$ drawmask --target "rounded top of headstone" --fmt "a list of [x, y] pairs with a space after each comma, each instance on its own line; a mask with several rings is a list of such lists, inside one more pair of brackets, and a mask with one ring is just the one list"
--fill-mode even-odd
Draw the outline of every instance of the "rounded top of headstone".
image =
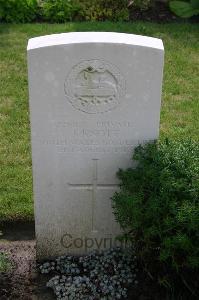
[[59, 45], [75, 44], [88, 43], [93, 43], [124, 44], [129, 45], [140, 46], [164, 50], [163, 44], [161, 39], [150, 37], [138, 35], [122, 33], [110, 32], [69, 32], [71, 33], [66, 33], [47, 35], [33, 38], [29, 39], [28, 44], [27, 51], [39, 48], [54, 46]]

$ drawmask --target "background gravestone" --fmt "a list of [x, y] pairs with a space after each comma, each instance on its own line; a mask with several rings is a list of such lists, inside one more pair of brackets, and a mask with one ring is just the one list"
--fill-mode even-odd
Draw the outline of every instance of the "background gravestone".
[[89, 250], [109, 248], [114, 245], [114, 239], [121, 230], [114, 220], [110, 199], [117, 187], [116, 171], [120, 168], [125, 168], [130, 166], [133, 148], [139, 143], [157, 138], [159, 131], [159, 120], [164, 51], [162, 41], [154, 38], [120, 33], [86, 32], [60, 34], [38, 37], [29, 40], [28, 47], [29, 92], [30, 103], [33, 175], [37, 248], [37, 254], [39, 259], [67, 253], [76, 254], [85, 253]]

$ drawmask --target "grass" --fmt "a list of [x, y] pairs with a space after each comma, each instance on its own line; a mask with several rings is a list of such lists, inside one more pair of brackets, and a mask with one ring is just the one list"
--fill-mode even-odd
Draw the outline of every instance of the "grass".
[[6, 272], [10, 270], [12, 267], [11, 262], [9, 260], [7, 255], [5, 254], [7, 253], [1, 252], [0, 255], [0, 273], [2, 272]]
[[31, 165], [30, 142], [30, 133], [28, 103], [28, 93], [26, 49], [28, 38], [47, 34], [74, 31], [113, 31], [131, 33], [152, 36], [163, 39], [165, 50], [165, 57], [164, 80], [162, 102], [160, 134], [161, 139], [166, 136], [176, 139], [179, 138], [190, 137], [198, 141], [199, 131], [199, 124], [198, 120], [199, 108], [199, 104], [197, 91], [198, 69], [198, 59], [199, 37], [197, 24], [184, 23], [162, 24], [157, 24], [144, 22], [128, 23], [103, 23], [84, 23], [48, 24], [32, 24], [16, 25], [4, 24], [0, 25], [0, 142], [0, 221], [21, 219], [28, 220], [33, 218], [32, 184]]

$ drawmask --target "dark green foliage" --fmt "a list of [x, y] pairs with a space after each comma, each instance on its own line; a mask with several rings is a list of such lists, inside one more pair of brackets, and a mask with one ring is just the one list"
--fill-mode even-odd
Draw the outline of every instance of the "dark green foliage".
[[76, 14], [80, 11], [80, 7], [77, 1], [65, 0], [46, 0], [41, 3], [41, 12], [42, 16], [45, 21], [54, 22], [59, 22], [57, 23], [74, 20]]
[[30, 22], [36, 19], [38, 7], [37, 0], [0, 0], [0, 21], [11, 23], [21, 23]]
[[76, 0], [74, 1], [78, 2], [81, 8], [81, 16], [82, 20], [89, 20], [94, 21], [98, 20], [105, 21], [103, 20], [118, 21], [127, 21], [129, 18], [128, 4], [129, 0]]
[[128, 7], [128, 0], [68, 0], [44, 0], [41, 4], [41, 12], [44, 20], [54, 22], [61, 22], [75, 20], [80, 20], [85, 21], [83, 20], [91, 21], [102, 20], [102, 21], [106, 20], [117, 21], [128, 20], [129, 16]]
[[184, 18], [188, 18], [199, 14], [199, 0], [192, 0], [188, 1], [184, 0], [186, 1], [170, 1], [169, 6], [172, 12], [174, 13], [178, 16]]
[[129, 19], [128, 0], [6, 0], [0, 0], [0, 20], [4, 22], [12, 22], [18, 23], [23, 22], [29, 22], [37, 19], [50, 22], [57, 22], [59, 23], [69, 21], [77, 21], [75, 20], [84, 21], [98, 21], [96, 20], [102, 21], [106, 20], [115, 21], [125, 21]]
[[114, 195], [113, 200], [113, 206], [116, 218], [124, 230], [129, 239], [132, 239], [137, 248], [138, 254], [143, 262], [147, 264], [149, 261], [159, 265], [163, 264], [167, 266], [177, 273], [183, 268], [187, 268], [195, 271], [199, 265], [199, 157], [199, 144], [190, 140], [181, 142], [165, 140], [159, 143], [156, 142], [137, 147], [134, 152], [133, 158], [137, 163], [135, 168], [130, 168], [126, 170], [119, 170], [118, 177], [121, 181], [121, 187], [119, 192]]
[[[129, 14], [131, 10], [142, 11], [148, 10], [156, 5], [156, 0], [136, 0], [132, 1], [128, 0], [0, 0], [0, 22], [20, 23], [31, 22], [36, 20], [62, 23], [60, 22], [75, 21], [129, 21]], [[170, 1], [169, 5], [172, 12], [181, 17], [190, 17], [199, 13], [199, 0], [186, 0], [180, 1]]]
[[43, 0], [41, 7], [41, 11], [45, 20], [50, 21], [58, 22], [62, 22], [70, 20], [94, 21], [99, 20], [103, 21], [106, 20], [117, 21], [121, 21], [128, 20], [129, 16], [128, 7], [128, 0], [69, 0]]

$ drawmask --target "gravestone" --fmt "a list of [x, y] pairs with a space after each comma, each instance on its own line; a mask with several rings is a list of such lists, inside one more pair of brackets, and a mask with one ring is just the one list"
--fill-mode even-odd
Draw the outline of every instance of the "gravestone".
[[141, 142], [157, 139], [159, 131], [159, 124], [164, 51], [162, 41], [155, 38], [119, 33], [97, 32], [86, 32], [82, 33], [67, 33], [44, 36], [30, 39], [28, 45], [29, 92], [30, 104], [31, 130], [35, 216], [37, 247], [37, 255], [39, 259], [65, 254], [82, 254], [94, 249], [102, 250], [114, 246], [116, 242], [115, 237], [121, 232], [112, 212], [111, 197], [118, 187], [116, 176], [117, 168], [125, 168], [131, 165], [132, 149]]

